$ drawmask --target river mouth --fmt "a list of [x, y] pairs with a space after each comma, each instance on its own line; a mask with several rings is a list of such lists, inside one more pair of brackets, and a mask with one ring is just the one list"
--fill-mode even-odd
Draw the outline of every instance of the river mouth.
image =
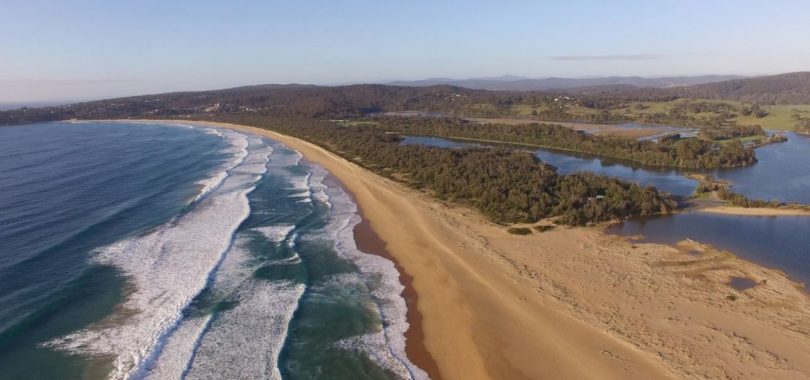
[[[607, 233], [630, 237], [643, 236], [639, 241], [656, 243], [673, 244], [689, 239], [705, 243], [767, 266], [782, 269], [792, 278], [806, 283], [810, 282], [810, 238], [805, 231], [810, 231], [810, 218], [799, 216], [744, 216], [686, 212], [673, 215], [633, 218], [607, 228]], [[702, 172], [732, 182], [732, 190], [757, 199], [776, 199], [789, 202], [810, 203], [810, 138], [787, 132], [788, 142], [757, 148], [759, 162], [751, 167]], [[556, 167], [560, 174], [590, 172], [644, 185], [652, 185], [673, 195], [681, 201], [692, 196], [698, 181], [687, 177], [688, 172], [635, 166], [629, 163], [602, 158], [544, 149], [532, 150], [540, 160]], [[449, 149], [492, 146], [463, 140], [416, 136], [403, 136], [402, 144], [418, 144]]]
[[694, 240], [734, 254], [744, 259], [784, 271], [792, 279], [805, 283], [810, 283], [810, 238], [805, 231], [810, 231], [810, 217], [802, 216], [749, 216], [727, 215], [693, 212], [668, 215], [634, 218], [613, 224], [605, 229], [605, 233], [631, 238], [642, 237], [635, 241], [673, 245], [684, 240]]

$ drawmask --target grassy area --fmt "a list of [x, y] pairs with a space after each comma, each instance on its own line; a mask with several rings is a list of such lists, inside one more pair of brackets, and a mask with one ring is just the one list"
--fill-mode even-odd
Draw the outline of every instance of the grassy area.
[[613, 111], [622, 114], [635, 114], [639, 115], [643, 114], [664, 113], [668, 113], [672, 105], [678, 102], [682, 102], [682, 100], [674, 100], [676, 101], [664, 102], [633, 102], [628, 107], [620, 108]]
[[762, 118], [757, 118], [752, 115], [746, 116], [741, 115], [734, 119], [740, 125], [751, 125], [758, 124], [767, 129], [790, 130], [794, 130], [797, 120], [793, 119], [793, 114], [797, 114], [804, 119], [810, 119], [810, 105], [773, 105], [760, 107], [769, 114]]
[[[645, 114], [664, 113], [669, 113], [673, 107], [689, 102], [699, 102], [717, 104], [727, 104], [733, 107], [736, 117], [728, 120], [730, 122], [735, 122], [740, 125], [761, 125], [764, 129], [787, 130], [793, 130], [797, 121], [793, 115], [797, 114], [803, 119], [810, 119], [810, 105], [761, 105], [761, 109], [767, 112], [766, 117], [758, 118], [753, 115], [743, 116], [741, 111], [745, 107], [750, 107], [752, 104], [730, 100], [705, 99], [678, 99], [673, 101], [661, 102], [632, 102], [628, 106], [611, 110], [615, 114], [626, 115], [628, 119], [634, 119]], [[690, 113], [690, 117], [710, 119], [719, 115], [713, 112], [704, 112], [702, 113]]]
[[[550, 108], [546, 106], [541, 106], [533, 107], [527, 104], [519, 104], [512, 107], [512, 113], [513, 113], [519, 116], [532, 116], [534, 111], [541, 113], [549, 110]], [[597, 114], [599, 110], [584, 107], [577, 105], [571, 105], [566, 108], [566, 112], [575, 116], [575, 118], [587, 118], [585, 116]]]

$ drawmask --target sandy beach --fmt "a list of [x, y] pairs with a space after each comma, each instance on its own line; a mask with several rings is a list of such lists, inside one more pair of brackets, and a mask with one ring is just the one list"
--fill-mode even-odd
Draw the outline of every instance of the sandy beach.
[[701, 212], [730, 215], [749, 216], [810, 216], [810, 209], [802, 208], [792, 208], [788, 207], [776, 208], [748, 208], [732, 206], [713, 206], [711, 207], [699, 208], [694, 211]]
[[[418, 333], [408, 335], [408, 355], [418, 355], [420, 345], [426, 350], [437, 371], [443, 379], [597, 379], [744, 378], [800, 379], [810, 377], [810, 301], [802, 287], [777, 270], [765, 268], [689, 240], [674, 246], [636, 243], [624, 238], [606, 235], [600, 228], [562, 228], [526, 236], [514, 236], [469, 209], [443, 204], [421, 193], [374, 174], [311, 143], [266, 130], [223, 124], [215, 125], [269, 136], [301, 152], [307, 160], [323, 166], [355, 196], [365, 221], [403, 272], [403, 281], [414, 290], [419, 319], [408, 316]], [[738, 291], [728, 285], [733, 276], [752, 279], [757, 286]], [[429, 359], [416, 357], [413, 362], [424, 363]]]

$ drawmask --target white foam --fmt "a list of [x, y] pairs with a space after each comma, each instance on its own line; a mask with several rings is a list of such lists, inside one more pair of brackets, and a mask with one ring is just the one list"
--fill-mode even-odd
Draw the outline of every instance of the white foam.
[[[220, 152], [230, 154], [230, 158], [217, 169], [209, 175], [209, 177], [199, 182], [200, 188], [199, 192], [192, 202], [197, 202], [208, 194], [222, 184], [232, 170], [238, 165], [243, 164], [245, 168], [248, 164], [252, 165], [255, 163], [249, 162], [245, 162], [248, 155], [248, 147], [251, 143], [245, 135], [227, 130], [222, 131], [211, 128], [203, 128], [204, 133], [218, 136], [229, 142], [229, 146]], [[264, 147], [250, 153], [260, 161], [262, 156], [267, 156], [272, 155], [272, 148], [268, 147]], [[247, 168], [256, 172], [257, 168]], [[265, 157], [264, 162], [268, 161]]]
[[288, 332], [289, 323], [298, 306], [298, 301], [306, 289], [304, 285], [284, 281], [274, 282], [258, 280], [250, 280], [242, 285], [237, 291], [238, 303], [233, 309], [222, 312], [213, 322], [201, 341], [194, 358], [193, 364], [187, 374], [187, 379], [282, 379], [277, 362]]
[[[405, 352], [405, 334], [409, 326], [406, 315], [407, 305], [401, 295], [404, 288], [399, 281], [399, 274], [392, 262], [382, 257], [365, 253], [359, 250], [354, 239], [354, 228], [361, 220], [357, 206], [343, 189], [330, 187], [325, 190], [331, 202], [332, 215], [325, 231], [327, 238], [334, 241], [337, 252], [343, 257], [355, 264], [360, 272], [360, 277], [353, 275], [342, 275], [330, 280], [351, 283], [363, 281], [369, 290], [383, 323], [379, 331], [343, 340], [337, 343], [339, 347], [365, 353], [380, 366], [389, 370], [401, 378], [428, 379], [428, 374], [410, 362]], [[319, 168], [313, 171], [323, 170]]]
[[288, 178], [291, 186], [286, 189], [290, 190], [294, 190], [296, 193], [290, 196], [296, 198], [302, 198], [301, 201], [306, 202], [311, 202], [311, 195], [310, 182], [311, 173], [306, 174], [301, 176], [292, 176]]
[[298, 234], [297, 232], [293, 232], [293, 233], [290, 237], [287, 242], [289, 247], [291, 248], [295, 248], [296, 243], [298, 239]]
[[208, 314], [203, 316], [194, 318], [186, 318], [181, 323], [168, 338], [162, 348], [162, 353], [159, 357], [149, 368], [145, 368], [141, 373], [143, 378], [156, 379], [178, 379], [182, 378], [190, 363], [193, 358], [195, 352], [194, 348], [197, 346], [200, 339], [213, 318], [213, 314]]
[[312, 165], [311, 174], [309, 177], [309, 186], [311, 190], [311, 197], [316, 200], [331, 207], [330, 198], [326, 191], [327, 189], [323, 182], [329, 172], [317, 165]]
[[[194, 336], [194, 330], [187, 331], [178, 327], [182, 312], [207, 284], [211, 275], [230, 246], [232, 236], [239, 225], [249, 214], [248, 193], [252, 191], [265, 169], [254, 167], [239, 167], [245, 159], [267, 161], [270, 153], [266, 150], [250, 153], [245, 135], [230, 131], [222, 131], [232, 146], [227, 150], [234, 155], [225, 166], [231, 165], [221, 183], [186, 214], [153, 230], [145, 235], [124, 240], [101, 249], [96, 261], [117, 266], [126, 274], [134, 289], [127, 297], [122, 306], [123, 311], [92, 327], [49, 342], [47, 345], [78, 353], [114, 357], [110, 378], [119, 379], [139, 376], [141, 370], [149, 365], [165, 344], [171, 344], [172, 333], [179, 332], [173, 339], [182, 340]], [[184, 358], [178, 357], [174, 361], [181, 363]]]
[[205, 317], [184, 319], [163, 348], [163, 352], [145, 376], [150, 379], [187, 378], [257, 378], [281, 379], [277, 364], [279, 355], [286, 339], [289, 323], [298, 305], [298, 301], [305, 289], [304, 285], [287, 282], [272, 282], [255, 279], [251, 276], [260, 263], [254, 261], [247, 247], [249, 235], [239, 234], [218, 268], [211, 287], [213, 298], [237, 302], [234, 308], [219, 313], [215, 318]]
[[260, 233], [265, 236], [269, 240], [278, 243], [284, 241], [290, 233], [295, 229], [295, 225], [275, 225], [271, 226], [264, 226], [251, 229]]

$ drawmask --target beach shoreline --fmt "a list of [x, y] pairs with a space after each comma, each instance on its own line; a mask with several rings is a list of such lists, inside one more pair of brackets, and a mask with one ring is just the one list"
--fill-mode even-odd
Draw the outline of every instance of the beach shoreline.
[[413, 287], [413, 277], [406, 272], [392, 255], [386, 250], [384, 242], [371, 227], [369, 222], [363, 215], [363, 211], [354, 194], [336, 177], [328, 175], [324, 183], [334, 182], [344, 190], [358, 207], [358, 212], [362, 220], [355, 226], [353, 231], [357, 247], [360, 251], [382, 257], [393, 262], [396, 269], [399, 274], [399, 281], [404, 288], [401, 294], [407, 305], [406, 318], [409, 326], [405, 334], [406, 343], [405, 352], [409, 360], [415, 365], [426, 372], [431, 379], [436, 380], [442, 379], [435, 361], [424, 345], [424, 333], [422, 329], [422, 316], [418, 308], [418, 295]]
[[777, 208], [755, 207], [749, 208], [734, 206], [709, 206], [711, 207], [698, 208], [693, 212], [698, 212], [718, 214], [744, 216], [768, 216], [772, 217], [783, 216], [810, 216], [810, 209], [802, 208], [791, 208], [787, 207], [781, 208]]
[[[689, 248], [700, 251], [700, 256], [684, 253], [683, 247], [636, 243], [624, 237], [610, 236], [595, 228], [561, 228], [518, 238], [469, 209], [444, 204], [424, 194], [370, 172], [314, 144], [265, 129], [200, 121], [153, 121], [236, 129], [273, 138], [302, 153], [307, 160], [321, 165], [353, 195], [369, 228], [381, 239], [402, 274], [413, 275], [411, 285], [417, 296], [424, 346], [444, 379], [626, 378], [741, 377], [801, 378], [810, 374], [810, 354], [803, 348], [810, 344], [810, 301], [799, 285], [778, 272], [702, 246]], [[740, 292], [727, 286], [731, 277], [746, 277], [757, 281], [757, 287]]]

